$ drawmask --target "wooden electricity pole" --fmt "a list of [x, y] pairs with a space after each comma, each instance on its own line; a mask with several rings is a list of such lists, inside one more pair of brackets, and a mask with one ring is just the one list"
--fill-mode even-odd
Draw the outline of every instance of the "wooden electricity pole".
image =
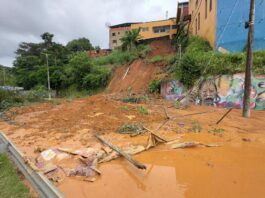
[[250, 103], [251, 83], [251, 79], [252, 71], [251, 73], [253, 62], [253, 43], [254, 31], [255, 11], [255, 0], [251, 0], [250, 5], [249, 22], [247, 22], [246, 27], [250, 28], [249, 29], [248, 36], [247, 53], [247, 57], [245, 75], [245, 81], [243, 107], [243, 117], [247, 117], [246, 118], [250, 117]]

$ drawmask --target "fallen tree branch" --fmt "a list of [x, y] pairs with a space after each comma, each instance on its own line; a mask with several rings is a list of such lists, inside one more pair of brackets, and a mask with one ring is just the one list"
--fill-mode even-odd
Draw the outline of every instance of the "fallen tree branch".
[[100, 135], [96, 134], [95, 137], [101, 141], [101, 142], [109, 147], [118, 153], [126, 159], [135, 166], [140, 169], [146, 169], [146, 166], [135, 160], [128, 154], [126, 153], [122, 150], [109, 142], [101, 137]]
[[232, 108], [228, 110], [216, 123], [217, 125], [230, 113], [233, 109]]

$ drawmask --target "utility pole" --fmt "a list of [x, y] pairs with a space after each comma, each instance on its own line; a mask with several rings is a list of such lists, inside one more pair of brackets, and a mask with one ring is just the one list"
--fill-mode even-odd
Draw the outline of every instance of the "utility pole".
[[46, 57], [46, 63], [47, 71], [47, 75], [48, 89], [48, 100], [51, 100], [51, 95], [50, 80], [50, 76], [49, 67], [48, 58], [48, 54], [47, 53], [43, 53]]
[[3, 86], [5, 86], [6, 78], [6, 74], [4, 66], [3, 68]]
[[253, 43], [254, 31], [255, 11], [255, 0], [251, 0], [250, 5], [249, 22], [246, 23], [246, 27], [250, 28], [249, 29], [248, 36], [247, 53], [247, 57], [245, 75], [245, 81], [243, 107], [243, 117], [249, 118], [250, 116], [250, 103], [251, 83], [252, 70], [253, 60]]

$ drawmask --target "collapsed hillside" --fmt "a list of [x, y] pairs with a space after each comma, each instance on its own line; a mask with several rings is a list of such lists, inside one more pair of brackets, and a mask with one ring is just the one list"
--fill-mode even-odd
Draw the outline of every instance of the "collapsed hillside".
[[146, 93], [149, 83], [154, 79], [155, 79], [158, 74], [162, 72], [163, 68], [168, 64], [164, 61], [159, 61], [155, 63], [151, 63], [150, 61], [153, 57], [158, 56], [164, 56], [173, 55], [174, 53], [170, 40], [162, 39], [160, 40], [156, 40], [152, 41], [149, 45], [152, 49], [151, 53], [147, 57], [147, 59], [139, 59], [134, 61], [129, 65], [123, 65], [116, 68], [113, 73], [112, 78], [107, 88], [111, 93], [115, 93], [119, 92], [120, 93], [125, 92], [138, 94], [142, 94]]

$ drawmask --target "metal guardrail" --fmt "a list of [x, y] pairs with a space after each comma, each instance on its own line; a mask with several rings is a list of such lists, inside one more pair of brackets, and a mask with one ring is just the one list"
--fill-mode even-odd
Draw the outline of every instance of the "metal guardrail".
[[64, 198], [64, 196], [47, 178], [41, 173], [37, 172], [30, 167], [24, 162], [23, 155], [11, 141], [0, 131], [0, 153], [7, 153], [9, 157], [13, 160], [18, 169], [22, 172], [25, 177], [31, 184], [33, 188], [34, 188], [41, 198]]

